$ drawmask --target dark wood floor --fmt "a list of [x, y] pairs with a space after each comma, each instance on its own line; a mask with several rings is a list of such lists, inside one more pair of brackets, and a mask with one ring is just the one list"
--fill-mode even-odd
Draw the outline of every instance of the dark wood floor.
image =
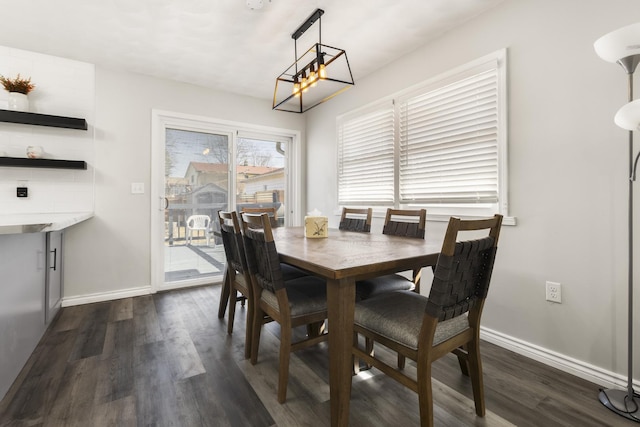
[[[272, 324], [265, 326], [258, 364], [254, 366], [244, 360], [244, 309], [237, 309], [234, 335], [226, 334], [226, 320], [216, 318], [220, 289], [218, 285], [176, 291], [62, 309], [0, 405], [0, 426], [13, 426], [329, 426], [329, 400], [327, 350], [325, 343], [292, 356], [287, 403], [280, 405], [276, 399], [278, 340], [279, 326]], [[469, 380], [460, 374], [455, 357], [446, 357], [434, 366], [435, 423], [442, 426], [637, 426], [602, 407], [597, 399], [598, 386], [487, 343], [482, 343], [487, 412], [485, 419], [475, 416]], [[353, 378], [351, 426], [418, 426], [419, 419], [416, 395], [373, 369]], [[409, 362], [407, 369], [416, 371]]]

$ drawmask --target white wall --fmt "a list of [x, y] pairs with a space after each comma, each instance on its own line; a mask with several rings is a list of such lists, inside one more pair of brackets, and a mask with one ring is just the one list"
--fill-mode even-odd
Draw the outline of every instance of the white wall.
[[[601, 61], [594, 52], [593, 41], [608, 32], [639, 20], [640, 2], [629, 0], [602, 0], [585, 2], [578, 0], [510, 0], [365, 79], [356, 80], [356, 87], [307, 113], [308, 161], [308, 207], [331, 213], [337, 209], [336, 156], [336, 116], [378, 99], [504, 47], [508, 48], [510, 215], [517, 217], [517, 226], [504, 226], [490, 292], [482, 322], [496, 340], [504, 334], [511, 344], [523, 345], [523, 351], [574, 370], [590, 370], [589, 375], [608, 380], [613, 372], [626, 379], [627, 199], [628, 151], [626, 133], [613, 124], [613, 115], [626, 101], [626, 76], [619, 66]], [[545, 302], [545, 280], [562, 283], [562, 305]], [[427, 239], [442, 239], [445, 223], [428, 222]], [[634, 373], [640, 372], [640, 335], [636, 333]], [[636, 281], [635, 308], [640, 307], [639, 288]], [[374, 232], [379, 229], [382, 218], [374, 220]], [[640, 316], [636, 316], [635, 331], [640, 331]], [[330, 217], [332, 226], [337, 225], [338, 217]]]
[[[77, 61], [12, 48], [0, 46], [0, 74], [13, 79], [19, 72], [22, 78], [30, 78], [36, 87], [29, 95], [29, 112], [83, 118], [89, 123], [89, 131], [4, 123], [0, 123], [0, 156], [25, 158], [27, 146], [42, 146], [45, 159], [83, 160], [87, 162], [87, 170], [42, 169], [6, 167], [0, 168], [0, 214], [82, 212], [92, 211], [94, 202], [93, 183], [94, 144], [93, 135], [94, 95], [94, 65]], [[16, 186], [27, 186], [30, 195], [26, 198], [16, 198]], [[0, 110], [8, 107], [8, 92], [0, 89]]]
[[[130, 289], [149, 288], [151, 255], [150, 249], [151, 169], [151, 110], [156, 109], [296, 130], [304, 134], [304, 118], [298, 115], [273, 112], [269, 101], [218, 92], [191, 85], [163, 80], [130, 73], [115, 72], [97, 66], [96, 71], [96, 116], [95, 120], [96, 146], [95, 164], [96, 184], [95, 217], [69, 229], [65, 241], [65, 300], [94, 295], [124, 295]], [[132, 195], [130, 189], [131, 182], [144, 182], [145, 195]]]

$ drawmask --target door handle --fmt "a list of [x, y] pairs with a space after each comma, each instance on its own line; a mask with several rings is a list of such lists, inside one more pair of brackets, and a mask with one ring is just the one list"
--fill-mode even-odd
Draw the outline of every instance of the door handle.
[[57, 248], [55, 248], [51, 251], [49, 252], [53, 253], [53, 266], [52, 266], [49, 268], [55, 271], [56, 271], [57, 267]]
[[160, 196], [159, 199], [159, 210], [162, 211], [168, 209], [169, 203], [168, 198]]

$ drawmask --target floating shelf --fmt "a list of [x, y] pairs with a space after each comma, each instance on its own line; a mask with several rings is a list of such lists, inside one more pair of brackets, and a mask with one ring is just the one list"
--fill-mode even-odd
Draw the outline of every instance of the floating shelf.
[[4, 122], [33, 125], [84, 130], [88, 129], [86, 120], [82, 118], [77, 118], [51, 115], [35, 113], [4, 110], [0, 110], [0, 122]]
[[49, 159], [34, 159], [24, 158], [4, 157], [0, 157], [0, 166], [11, 167], [23, 167], [46, 168], [69, 169], [87, 170], [87, 163], [84, 161]]

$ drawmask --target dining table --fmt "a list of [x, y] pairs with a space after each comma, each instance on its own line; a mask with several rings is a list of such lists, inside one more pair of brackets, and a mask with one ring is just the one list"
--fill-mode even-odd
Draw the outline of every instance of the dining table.
[[[280, 227], [272, 229], [280, 261], [297, 267], [326, 280], [327, 288], [329, 359], [329, 373], [331, 426], [348, 426], [353, 363], [352, 358], [353, 332], [356, 281], [368, 278], [417, 269], [435, 265], [441, 249], [441, 242], [381, 234], [330, 229], [326, 238], [306, 238], [304, 227]], [[225, 280], [221, 294], [219, 312], [223, 317], [229, 293], [228, 285]]]

